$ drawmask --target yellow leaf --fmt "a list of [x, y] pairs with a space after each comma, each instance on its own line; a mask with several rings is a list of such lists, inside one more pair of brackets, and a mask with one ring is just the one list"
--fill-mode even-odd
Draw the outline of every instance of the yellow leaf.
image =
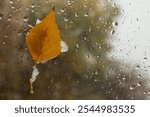
[[40, 62], [44, 60], [48, 60], [53, 58], [59, 55], [61, 51], [61, 39], [60, 32], [56, 23], [55, 12], [56, 11], [52, 10], [47, 17], [38, 24], [32, 29], [30, 31], [26, 38], [26, 42], [30, 52], [32, 56], [36, 63]]

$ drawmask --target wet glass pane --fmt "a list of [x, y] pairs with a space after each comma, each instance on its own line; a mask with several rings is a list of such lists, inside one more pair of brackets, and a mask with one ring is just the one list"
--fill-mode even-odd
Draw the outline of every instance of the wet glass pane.
[[[61, 0], [0, 0], [0, 99], [149, 99], [150, 93], [149, 79], [150, 75], [150, 45], [149, 47], [150, 40], [149, 29], [150, 13], [149, 1], [145, 0], [144, 1], [136, 0], [132, 1], [128, 0]], [[26, 38], [31, 30], [35, 27], [37, 21], [41, 21], [54, 9], [56, 16], [56, 23], [60, 31], [61, 38], [66, 44], [68, 48], [68, 52], [61, 52], [58, 56], [51, 59], [44, 63], [42, 62], [36, 64], [32, 57], [26, 42]], [[31, 91], [30, 80], [35, 64], [38, 71], [34, 72], [38, 73], [36, 81], [33, 84], [34, 94], [31, 94], [30, 89]], [[49, 34], [51, 30], [55, 33], [52, 28], [46, 33]], [[56, 44], [51, 42], [50, 47]], [[42, 28], [43, 29], [48, 25], [43, 25]], [[44, 36], [40, 36], [41, 40], [45, 37]], [[39, 42], [36, 46], [39, 47]]]

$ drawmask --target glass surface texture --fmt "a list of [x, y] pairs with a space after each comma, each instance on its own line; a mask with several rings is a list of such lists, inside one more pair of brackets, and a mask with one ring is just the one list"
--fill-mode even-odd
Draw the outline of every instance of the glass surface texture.
[[[125, 99], [123, 100], [132, 99], [150, 99], [150, 34], [150, 9], [148, 0], [133, 0], [135, 1], [127, 0], [0, 0], [0, 99], [103, 99]], [[34, 94], [30, 94], [30, 80], [35, 63], [30, 53], [25, 40], [29, 30], [35, 26], [37, 19], [41, 20], [45, 18], [53, 8], [55, 5], [56, 21], [59, 28], [62, 40], [66, 43], [69, 48], [67, 52], [63, 53], [45, 63], [39, 63], [37, 66], [39, 73], [36, 80], [33, 85], [34, 89]]]

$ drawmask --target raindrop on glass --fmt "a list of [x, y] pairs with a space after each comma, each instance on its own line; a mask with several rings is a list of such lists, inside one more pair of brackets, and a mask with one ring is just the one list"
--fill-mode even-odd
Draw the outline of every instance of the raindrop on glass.
[[89, 15], [89, 13], [87, 12], [83, 15], [86, 17], [90, 16]]
[[3, 37], [8, 38], [8, 36], [6, 35]]
[[73, 1], [68, 0], [68, 5], [71, 5]]
[[115, 30], [112, 30], [111, 33], [112, 36], [115, 32]]
[[61, 11], [63, 14], [66, 8], [62, 8]]
[[76, 44], [76, 47], [79, 48], [79, 46], [80, 45]]
[[142, 82], [140, 80], [137, 84], [138, 87], [139, 85], [139, 88], [142, 84]]
[[13, 9], [15, 9], [15, 6], [10, 7]]
[[66, 23], [69, 19], [65, 17], [64, 20]]
[[87, 56], [88, 59], [90, 57], [88, 53]]
[[78, 17], [78, 13], [76, 11], [75, 16], [76, 17]]
[[133, 84], [130, 88], [130, 90], [134, 90], [135, 86]]
[[98, 75], [98, 73], [99, 72], [95, 71], [95, 75]]
[[7, 43], [3, 42], [1, 43], [4, 45]]
[[84, 40], [87, 40], [87, 37], [84, 37]]
[[2, 19], [3, 15], [4, 14], [0, 14], [0, 21]]
[[10, 4], [13, 4], [13, 0], [10, 0]]
[[35, 8], [36, 6], [37, 5], [33, 3], [31, 6], [31, 8]]
[[97, 79], [93, 80], [96, 82], [97, 82]]
[[30, 11], [33, 13], [36, 11], [32, 10]]
[[144, 57], [145, 60], [149, 58], [145, 57]]
[[140, 66], [138, 64], [135, 68], [135, 70], [141, 69], [140, 68]]
[[114, 22], [111, 24], [115, 27], [118, 26], [118, 22]]
[[24, 19], [24, 22], [26, 22], [28, 21], [28, 17], [24, 17], [23, 21]]

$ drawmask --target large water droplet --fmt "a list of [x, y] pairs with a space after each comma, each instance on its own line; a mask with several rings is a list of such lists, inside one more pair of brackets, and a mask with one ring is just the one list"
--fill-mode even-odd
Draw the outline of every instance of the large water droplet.
[[111, 24], [115, 27], [116, 26], [118, 26], [118, 22], [114, 21], [116, 22], [114, 22]]

